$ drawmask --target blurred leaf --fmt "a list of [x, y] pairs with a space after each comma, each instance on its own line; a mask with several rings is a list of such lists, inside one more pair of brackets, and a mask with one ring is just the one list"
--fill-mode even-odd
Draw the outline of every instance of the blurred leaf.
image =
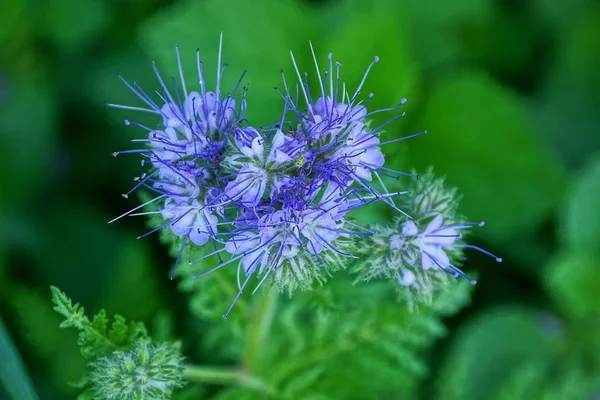
[[[0, 72], [7, 72], [13, 77], [17, 77], [21, 80], [30, 79], [46, 66], [39, 60], [40, 56], [35, 47], [35, 33], [37, 20], [35, 10], [30, 1], [26, 0], [3, 1], [0, 16], [0, 42], [3, 46], [0, 50]], [[2, 97], [0, 93], [0, 102]]]
[[52, 159], [57, 115], [58, 111], [55, 94], [52, 88], [46, 82], [29, 82], [11, 90], [4, 106], [0, 110], [0, 139], [2, 143], [0, 147], [0, 157], [2, 164], [0, 171], [0, 180], [2, 187], [0, 195], [3, 199], [3, 208], [23, 207], [25, 201], [38, 193], [53, 172]]
[[547, 83], [532, 106], [540, 132], [557, 154], [573, 169], [582, 167], [590, 156], [600, 151], [600, 135], [596, 134], [600, 121], [600, 85], [600, 48], [597, 44], [600, 40], [600, 6], [592, 7], [580, 16], [569, 23], [564, 33], [558, 36], [556, 55], [548, 73]]
[[151, 322], [151, 336], [154, 342], [158, 342], [175, 341], [174, 322], [174, 316], [172, 311], [168, 309], [159, 309], [154, 315]]
[[546, 283], [549, 292], [553, 297], [557, 305], [569, 314], [574, 316], [583, 317], [591, 315], [600, 315], [600, 263], [597, 256], [573, 253], [566, 253], [558, 256], [550, 262], [547, 272]]
[[36, 362], [42, 362], [46, 372], [50, 374], [54, 383], [66, 394], [74, 395], [73, 389], [66, 383], [79, 377], [84, 371], [85, 363], [77, 346], [77, 334], [73, 332], [66, 332], [58, 327], [62, 319], [52, 309], [51, 304], [46, 297], [24, 286], [19, 286], [13, 291], [12, 302], [18, 313], [19, 330], [29, 346], [29, 352], [35, 355]]
[[600, 255], [600, 158], [596, 158], [590, 164], [581, 174], [575, 184], [567, 208], [567, 212], [564, 218], [564, 241], [567, 247], [574, 250], [592, 253]]
[[[351, 97], [365, 75], [367, 68], [376, 55], [381, 60], [374, 65], [361, 91], [360, 99], [367, 101], [369, 92], [375, 94], [368, 109], [373, 110], [391, 107], [398, 104], [401, 98], [407, 98], [412, 101], [419, 78], [419, 71], [408, 43], [409, 39], [404, 15], [392, 3], [376, 2], [372, 4], [350, 0], [332, 3], [325, 16], [330, 16], [324, 22], [323, 40], [314, 42], [321, 69], [329, 65], [325, 54], [329, 52], [333, 52], [333, 61], [341, 62], [340, 80], [346, 83], [346, 88]], [[372, 117], [378, 124], [387, 120], [396, 113], [386, 113]], [[308, 60], [307, 65], [300, 68], [314, 74], [315, 70], [312, 60]], [[342, 21], [332, 27], [328, 20], [333, 19], [332, 13], [338, 18], [343, 17]], [[320, 94], [320, 88], [314, 92]], [[401, 124], [395, 123], [395, 127]]]
[[513, 400], [517, 399], [556, 400], [572, 399], [575, 400], [583, 400], [594, 399], [593, 395], [597, 392], [600, 387], [598, 379], [590, 378], [590, 371], [584, 371], [579, 367], [572, 365], [565, 366], [564, 364], [560, 366], [561, 372], [554, 377], [549, 371], [548, 365], [543, 363], [532, 363], [512, 371], [512, 378], [503, 386], [499, 392], [492, 400]]
[[[340, 75], [340, 86], [344, 81], [347, 92], [352, 96], [365, 75], [367, 68], [376, 55], [380, 61], [373, 66], [358, 97], [358, 101], [369, 102], [369, 111], [396, 106], [402, 98], [408, 98], [408, 103], [397, 110], [376, 114], [369, 118], [373, 127], [379, 126], [401, 113], [409, 110], [418, 100], [417, 88], [420, 80], [420, 72], [409, 44], [410, 40], [405, 14], [392, 2], [385, 1], [365, 2], [354, 0], [327, 3], [321, 13], [321, 29], [320, 40], [313, 40], [319, 66], [322, 70], [330, 66], [326, 54], [332, 52], [334, 61], [341, 62]], [[401, 171], [410, 171], [409, 151], [404, 141], [383, 147], [386, 158], [386, 166]], [[378, 203], [351, 214], [360, 223], [374, 224], [388, 221], [394, 211], [387, 205]], [[382, 140], [392, 139], [405, 134], [406, 119], [402, 118], [384, 127]], [[320, 95], [321, 91], [312, 58], [298, 68], [302, 71], [308, 71], [312, 80], [311, 89], [313, 99]], [[386, 184], [390, 192], [401, 190], [407, 183], [388, 180]], [[373, 98], [369, 100], [369, 93], [373, 93]]]
[[486, 20], [494, 11], [494, 0], [449, 0], [441, 2], [437, 0], [402, 0], [399, 8], [406, 16], [406, 20], [410, 22], [412, 44], [418, 61], [424, 67], [438, 67], [445, 63], [451, 62], [457, 59], [461, 54], [460, 33], [462, 27], [471, 25], [476, 21]]
[[194, 50], [199, 47], [203, 61], [208, 89], [214, 90], [216, 79], [219, 33], [223, 31], [223, 63], [231, 64], [221, 84], [225, 92], [232, 90], [244, 68], [249, 70], [245, 81], [250, 83], [247, 117], [254, 126], [271, 124], [280, 119], [283, 108], [283, 100], [274, 92], [273, 87], [281, 84], [280, 68], [293, 72], [289, 51], [294, 49], [297, 62], [302, 62], [302, 49], [306, 53], [314, 24], [311, 17], [297, 1], [278, 1], [258, 0], [250, 2], [243, 0], [231, 0], [226, 2], [209, 0], [201, 2], [187, 1], [180, 3], [147, 22], [141, 32], [142, 44], [158, 63], [165, 77], [178, 76], [174, 45], [179, 44], [189, 91], [198, 89], [191, 83], [198, 81]]
[[566, 28], [567, 28], [583, 14], [593, 4], [595, 0], [572, 0], [568, 1], [558, 0], [536, 0], [529, 2], [529, 4], [539, 20], [555, 29], [561, 33]]
[[89, 204], [65, 197], [57, 198], [56, 204], [48, 204], [41, 215], [37, 215], [36, 221], [39, 227], [39, 242], [28, 249], [35, 263], [37, 276], [49, 284], [59, 284], [66, 290], [85, 304], [90, 304], [96, 300], [106, 285], [110, 285], [117, 267], [123, 268], [115, 264], [115, 250], [126, 233], [107, 223], [110, 218]]
[[15, 400], [34, 400], [39, 399], [33, 387], [28, 374], [23, 364], [17, 349], [9, 336], [1, 319], [0, 320], [0, 381], [11, 398]]
[[44, 11], [44, 34], [52, 40], [57, 47], [64, 51], [71, 51], [76, 50], [90, 44], [103, 30], [108, 23], [109, 14], [107, 8], [107, 2], [99, 0], [80, 0], [76, 1], [68, 0], [55, 0], [45, 3], [46, 7]]
[[[131, 46], [121, 51], [111, 53], [97, 63], [89, 67], [83, 83], [84, 88], [83, 92], [98, 111], [101, 122], [108, 124], [94, 135], [79, 141], [75, 144], [78, 151], [74, 154], [76, 164], [81, 165], [79, 176], [83, 177], [81, 184], [85, 184], [91, 174], [95, 174], [105, 179], [107, 175], [119, 180], [119, 189], [122, 193], [134, 186], [133, 177], [141, 172], [139, 155], [135, 154], [114, 159], [110, 154], [115, 151], [139, 148], [139, 144], [129, 143], [133, 139], [147, 138], [147, 132], [134, 125], [126, 127], [124, 123], [126, 119], [140, 123], [147, 126], [154, 127], [159, 122], [154, 114], [111, 108], [106, 104], [135, 105], [135, 96], [119, 78], [120, 74], [135, 81], [143, 87], [151, 88], [156, 81], [150, 62], [142, 51], [137, 46]], [[104, 166], [100, 175], [98, 172], [98, 164]]]
[[[8, 274], [8, 270], [5, 249], [5, 241], [3, 237], [3, 233], [0, 229], [0, 301], [4, 300], [6, 295], [8, 294], [8, 288], [9, 284], [8, 279], [9, 279]], [[2, 206], [0, 197], [0, 211]]]
[[[537, 68], [539, 53], [537, 48], [540, 29], [525, 14], [503, 11], [499, 11], [481, 17], [463, 21], [457, 29], [461, 47], [461, 57], [471, 65], [479, 65], [505, 77], [510, 77], [522, 81], [527, 78], [527, 84], [535, 84], [540, 75]], [[529, 78], [530, 70], [535, 70], [535, 75]]]
[[436, 398], [442, 400], [459, 399], [463, 400], [476, 399], [487, 399], [503, 385], [511, 376], [512, 371], [528, 363], [535, 362], [547, 362], [553, 356], [555, 349], [550, 336], [540, 323], [540, 316], [531, 311], [512, 307], [502, 307], [479, 314], [458, 331], [437, 379], [439, 384]]
[[554, 208], [562, 197], [565, 187], [565, 174], [562, 168], [534, 135], [526, 111], [521, 108], [517, 99], [492, 80], [481, 73], [475, 71], [447, 77], [437, 84], [424, 107], [418, 126], [426, 127], [430, 135], [410, 141], [411, 158], [421, 171], [431, 163], [440, 174], [447, 175], [448, 184], [456, 186], [462, 196], [461, 211], [473, 220], [485, 219], [488, 224], [480, 233], [494, 240], [506, 240], [517, 234], [522, 235], [532, 232]]
[[205, 387], [197, 384], [188, 385], [182, 389], [178, 390], [173, 393], [172, 400], [197, 400], [209, 398], [206, 394], [207, 391]]
[[[115, 125], [115, 129], [111, 129], [106, 135], [110, 135], [110, 141], [115, 144], [122, 144], [127, 136], [124, 135], [125, 128], [124, 119], [129, 119], [154, 125], [158, 122], [154, 115], [148, 116], [144, 113], [139, 113], [107, 107], [107, 103], [131, 105], [136, 101], [136, 97], [118, 77], [122, 75], [129, 80], [137, 82], [140, 86], [150, 88], [158, 83], [152, 70], [150, 61], [142, 51], [136, 46], [132, 46], [123, 50], [111, 53], [89, 68], [84, 85], [85, 90], [83, 92], [92, 103], [102, 109], [102, 113], [109, 121]], [[145, 134], [143, 130], [138, 134]], [[127, 131], [131, 131], [130, 127]]]
[[[125, 315], [130, 319], [143, 320], [152, 316], [163, 299], [160, 293], [156, 273], [156, 266], [146, 243], [138, 240], [133, 237], [122, 240], [116, 249], [114, 249], [113, 273], [110, 279], [111, 284], [104, 286], [104, 292], [100, 297], [99, 304], [115, 313]], [[163, 275], [167, 276], [166, 268]]]
[[[196, 332], [202, 334], [202, 343], [192, 343], [198, 345], [211, 354], [212, 361], [221, 360], [225, 361], [241, 358], [244, 334], [244, 316], [249, 308], [249, 299], [243, 296], [236, 303], [236, 312], [231, 313], [227, 320], [227, 326], [223, 325], [223, 315], [235, 297], [238, 291], [235, 268], [224, 268], [197, 279], [192, 278], [196, 274], [207, 271], [220, 263], [218, 255], [209, 256], [200, 261], [196, 260], [212, 252], [211, 248], [207, 246], [200, 247], [188, 244], [182, 251], [183, 239], [172, 234], [171, 229], [161, 229], [158, 234], [162, 243], [168, 246], [168, 251], [175, 261], [181, 254], [175, 276], [180, 279], [179, 289], [184, 292], [189, 293], [188, 303], [191, 314], [201, 322], [203, 326]], [[152, 214], [148, 219], [148, 226], [153, 229], [162, 224], [163, 220], [160, 214]], [[144, 192], [140, 197], [144, 203], [151, 198]], [[154, 210], [156, 202], [147, 209]], [[191, 259], [196, 261], [190, 264]]]

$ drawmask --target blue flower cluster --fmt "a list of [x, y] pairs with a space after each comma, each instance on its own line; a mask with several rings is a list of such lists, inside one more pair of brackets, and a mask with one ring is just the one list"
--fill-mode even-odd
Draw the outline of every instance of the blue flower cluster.
[[[238, 277], [244, 272], [245, 280], [238, 279], [239, 297], [253, 275], [260, 279], [255, 291], [269, 278], [280, 288], [307, 287], [344, 263], [344, 258], [356, 258], [351, 252], [354, 238], [374, 234], [370, 229], [351, 222], [348, 212], [375, 202], [383, 202], [404, 215], [394, 202], [394, 197], [405, 192], [388, 192], [381, 175], [397, 178], [404, 173], [386, 168], [381, 146], [421, 134], [381, 142], [380, 134], [383, 127], [404, 114], [398, 112], [384, 124], [372, 129], [367, 120], [375, 113], [397, 110], [405, 101], [392, 108], [368, 112], [371, 94], [363, 105], [358, 99], [369, 71], [379, 58], [373, 60], [352, 96], [340, 82], [340, 63], [334, 63], [330, 53], [328, 67], [320, 71], [314, 51], [312, 52], [319, 79], [319, 93], [315, 96], [309, 91], [307, 78], [303, 79], [291, 54], [298, 82], [294, 96], [282, 70], [283, 90], [276, 90], [283, 102], [282, 119], [272, 126], [264, 128], [248, 126], [245, 119], [247, 85], [241, 88], [242, 76], [230, 94], [223, 93], [220, 86], [224, 69], [221, 65], [221, 39], [215, 91], [206, 91], [203, 65], [198, 52], [197, 63], [200, 91], [188, 91], [183, 75], [178, 49], [176, 53], [180, 76], [180, 86], [172, 79], [173, 91], [169, 89], [154, 66], [162, 90], [156, 93], [161, 102], [156, 102], [136, 84], [125, 83], [146, 106], [136, 107], [112, 104], [113, 107], [156, 114], [163, 121], [159, 129], [127, 121], [148, 131], [144, 148], [120, 153], [140, 153], [151, 170], [139, 178], [133, 190], [143, 187], [157, 194], [155, 198], [123, 215], [129, 215], [150, 203], [158, 202], [164, 223], [149, 233], [167, 228], [183, 240], [182, 250], [190, 242], [197, 246], [211, 245], [212, 250], [192, 263], [216, 254], [222, 262], [197, 276], [202, 276], [230, 264], [238, 264]], [[437, 261], [443, 263], [447, 260], [438, 254]]]

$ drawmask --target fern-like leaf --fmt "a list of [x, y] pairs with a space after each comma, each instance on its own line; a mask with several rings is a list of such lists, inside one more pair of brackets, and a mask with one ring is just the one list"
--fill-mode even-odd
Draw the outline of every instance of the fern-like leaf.
[[312, 293], [294, 295], [293, 300], [280, 302], [268, 339], [264, 341], [261, 353], [251, 371], [253, 377], [262, 382], [269, 390], [233, 388], [222, 393], [219, 399], [241, 398], [250, 399], [276, 398], [281, 399], [333, 399], [414, 398], [418, 389], [419, 379], [427, 375], [428, 370], [422, 355], [435, 340], [446, 332], [440, 317], [455, 312], [463, 306], [471, 286], [465, 282], [458, 282], [442, 296], [435, 297], [433, 307], [412, 313], [395, 301], [394, 289], [383, 283], [352, 286], [350, 282], [342, 276], [337, 276], [328, 286], [322, 295], [332, 299], [327, 308], [316, 306]]
[[95, 315], [91, 321], [85, 314], [84, 308], [77, 303], [73, 304], [66, 294], [55, 287], [51, 287], [53, 304], [55, 304], [54, 310], [61, 314], [65, 319], [60, 325], [61, 328], [74, 327], [80, 331], [79, 342], [82, 354], [87, 360], [93, 360], [99, 357], [110, 354], [116, 350], [129, 348], [138, 338], [147, 338], [147, 333], [145, 327], [140, 322], [132, 322], [128, 324], [122, 316], [116, 315], [114, 322], [110, 323], [105, 310], [101, 310]]

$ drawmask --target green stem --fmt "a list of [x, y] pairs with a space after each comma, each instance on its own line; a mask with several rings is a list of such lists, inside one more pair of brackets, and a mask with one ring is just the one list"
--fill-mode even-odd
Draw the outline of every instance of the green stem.
[[260, 380], [247, 374], [240, 370], [231, 368], [213, 367], [198, 366], [192, 365], [187, 365], [184, 369], [184, 377], [188, 380], [194, 382], [219, 385], [234, 384], [238, 384], [248, 388], [258, 390], [271, 395], [273, 394], [273, 390]]
[[224, 384], [239, 381], [241, 377], [240, 371], [230, 368], [209, 367], [189, 365], [184, 367], [184, 374], [185, 378], [191, 381], [214, 384]]
[[264, 347], [275, 313], [276, 300], [279, 294], [274, 290], [266, 290], [262, 293], [258, 295], [259, 297], [254, 305], [253, 309], [249, 312], [247, 329], [246, 330], [246, 341], [244, 351], [244, 369], [252, 373], [261, 355], [261, 351]]

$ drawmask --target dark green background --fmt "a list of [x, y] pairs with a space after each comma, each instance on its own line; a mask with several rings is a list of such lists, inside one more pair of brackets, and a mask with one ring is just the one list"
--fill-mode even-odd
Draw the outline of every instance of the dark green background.
[[[41, 399], [73, 398], [75, 392], [65, 382], [78, 377], [83, 367], [74, 332], [58, 330], [59, 317], [51, 311], [49, 284], [58, 286], [93, 312], [101, 307], [159, 327], [172, 320], [172, 335], [192, 342], [202, 324], [188, 315], [185, 296], [167, 276], [173, 262], [156, 236], [135, 240], [146, 228], [143, 218], [127, 218], [109, 226], [106, 222], [138, 204], [136, 197], [121, 198], [142, 171], [137, 156], [111, 157], [110, 152], [128, 148], [130, 139], [142, 137], [144, 132], [123, 126], [124, 118], [143, 120], [144, 115], [107, 108], [109, 102], [140, 105], [116, 77], [121, 74], [150, 91], [158, 88], [150, 64], [153, 59], [167, 76], [175, 71], [174, 44], [179, 43], [190, 89], [195, 81], [195, 49], [199, 46], [210, 72], [215, 64], [219, 33], [224, 33], [224, 61], [230, 64], [224, 87], [230, 88], [243, 69], [247, 69], [249, 120], [256, 125], [265, 125], [280, 117], [282, 103], [272, 87], [280, 84], [280, 67], [293, 80], [289, 50], [293, 50], [302, 70], [313, 72], [308, 43], [313, 42], [322, 66], [330, 50], [342, 64], [342, 75], [352, 92], [373, 56], [380, 56], [363, 92], [374, 92], [373, 107], [388, 107], [407, 97], [406, 116], [387, 128], [388, 139], [428, 129], [428, 135], [385, 148], [389, 166], [423, 171], [429, 164], [463, 195], [461, 211], [473, 220], [486, 220], [486, 226], [477, 230], [471, 240], [505, 258], [501, 265], [472, 252], [465, 267], [480, 277], [471, 306], [449, 322], [450, 336], [430, 351], [432, 374], [422, 387], [464, 386], [472, 399], [494, 398], [503, 378], [517, 389], [520, 383], [507, 370], [526, 380], [523, 387], [572, 379], [574, 392], [561, 398], [587, 398], [600, 393], [595, 371], [599, 372], [600, 252], [600, 4], [590, 0], [477, 0], [319, 1], [215, 0], [193, 1], [5, 0], [0, 7], [0, 310], [7, 332], [0, 331], [0, 354], [11, 362], [0, 373], [5, 384], [26, 385], [28, 373]], [[192, 344], [189, 358], [211, 360]], [[374, 210], [367, 220], [386, 220], [386, 211]], [[553, 361], [558, 367], [541, 378], [535, 375]], [[507, 398], [531, 398], [513, 388]], [[14, 363], [18, 355], [24, 360], [24, 370]], [[431, 398], [433, 391], [423, 390], [423, 398]]]

